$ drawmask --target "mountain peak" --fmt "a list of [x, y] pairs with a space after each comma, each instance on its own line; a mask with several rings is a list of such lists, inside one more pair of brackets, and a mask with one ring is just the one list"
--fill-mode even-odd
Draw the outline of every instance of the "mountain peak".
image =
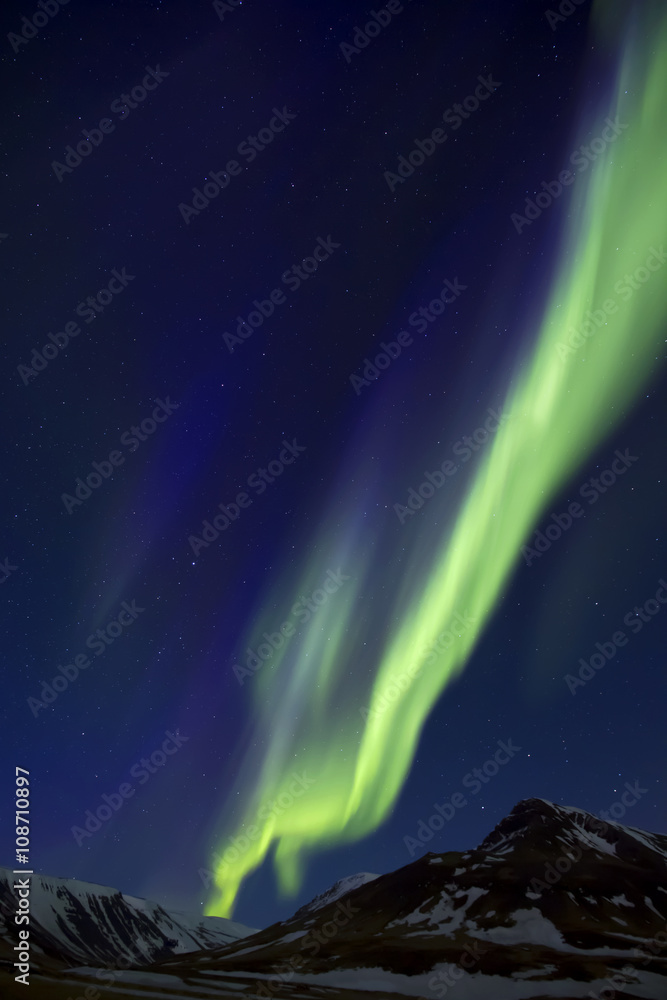
[[[627, 826], [540, 798], [520, 800], [477, 849], [430, 854], [383, 876], [362, 872], [339, 880], [288, 919], [256, 932], [216, 917], [192, 922], [153, 903], [83, 883], [38, 876], [32, 879], [31, 931], [37, 975], [57, 981], [59, 996], [80, 994], [99, 969], [123, 967], [123, 996], [199, 997], [266, 996], [271, 982], [286, 982], [290, 996], [390, 996], [409, 1000], [417, 995], [444, 996], [449, 977], [466, 979], [460, 996], [479, 1000], [582, 999], [606, 994], [622, 971], [624, 999], [664, 999], [667, 965], [662, 938], [667, 917], [667, 836]], [[0, 870], [0, 981], [0, 996], [11, 974], [18, 931], [13, 919], [16, 903], [8, 871]]]
[[568, 820], [567, 814], [568, 810], [542, 798], [528, 798], [518, 802], [507, 816], [503, 818], [479, 845], [479, 850], [492, 851], [508, 841], [516, 841], [530, 832], [533, 836], [536, 829], [543, 828], [545, 832], [552, 827], [562, 829], [562, 824]]
[[378, 878], [377, 874], [361, 872], [339, 879], [329, 888], [296, 911], [295, 917], [311, 913], [337, 900], [359, 886], [363, 885]]
[[[220, 946], [251, 935], [255, 930], [231, 920], [166, 910], [156, 902], [132, 896], [113, 888], [78, 880], [35, 874], [31, 879], [30, 937], [33, 946], [46, 956], [55, 955], [66, 964], [104, 965], [121, 957], [136, 963], [152, 961], [165, 956]], [[0, 867], [0, 938], [15, 933], [14, 914], [17, 899], [13, 888], [14, 876], [10, 869]]]
[[521, 847], [549, 853], [567, 853], [574, 847], [593, 848], [598, 854], [612, 855], [631, 863], [637, 863], [640, 858], [647, 860], [647, 852], [663, 861], [667, 846], [667, 837], [636, 829], [610, 819], [607, 814], [601, 813], [602, 818], [579, 808], [557, 805], [545, 799], [530, 798], [520, 801], [480, 844], [478, 850], [492, 854], [505, 854]]

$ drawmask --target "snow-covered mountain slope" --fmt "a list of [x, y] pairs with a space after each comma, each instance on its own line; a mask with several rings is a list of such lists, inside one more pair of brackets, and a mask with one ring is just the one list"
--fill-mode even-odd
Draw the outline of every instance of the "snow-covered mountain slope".
[[379, 876], [316, 908], [304, 907], [290, 919], [216, 952], [160, 962], [161, 971], [187, 976], [191, 982], [210, 982], [242, 971], [257, 982], [281, 975], [295, 982], [410, 995], [443, 996], [456, 985], [456, 1000], [587, 996], [589, 991], [606, 989], [604, 978], [624, 977], [624, 996], [667, 1000], [667, 836], [651, 834], [612, 822], [605, 823], [582, 810], [559, 807], [539, 798], [520, 802], [476, 850], [427, 855], [392, 874]]
[[315, 897], [308, 903], [303, 906], [294, 914], [295, 918], [315, 911], [330, 903], [335, 901], [359, 886], [374, 880], [380, 876], [366, 872], [362, 872], [354, 875], [343, 878], [334, 883], [329, 889]]
[[[109, 941], [105, 964], [114, 964], [109, 951], [125, 954], [135, 933], [144, 947], [168, 948], [172, 954], [139, 968], [119, 970], [106, 997], [196, 998], [267, 997], [277, 1000], [396, 1000], [411, 997], [463, 1000], [609, 1000], [667, 1000], [667, 837], [598, 819], [582, 810], [557, 806], [540, 798], [521, 801], [477, 848], [464, 852], [430, 853], [391, 874], [372, 876], [364, 873], [340, 881], [285, 921], [245, 937], [234, 935], [225, 922], [227, 943], [183, 955], [203, 927], [180, 922], [160, 908], [95, 886], [82, 894], [83, 915], [72, 911], [81, 889], [68, 896], [69, 882], [44, 880], [61, 886], [66, 913], [51, 906], [51, 924], [43, 929], [56, 957], [59, 941], [71, 967], [73, 949], [101, 950], [100, 940]], [[78, 961], [79, 969], [57, 967], [37, 983], [39, 1000], [59, 1000], [84, 995], [84, 987], [100, 984], [92, 960]]]
[[[157, 903], [125, 895], [114, 889], [76, 880], [34, 875], [30, 879], [30, 937], [33, 959], [37, 961], [41, 957], [47, 965], [113, 965], [120, 956], [140, 966], [167, 956], [217, 947], [254, 933], [254, 929], [222, 918], [191, 915], [166, 910]], [[22, 877], [0, 867], [0, 938], [5, 945], [16, 942], [17, 929], [14, 920], [18, 898], [12, 885]]]

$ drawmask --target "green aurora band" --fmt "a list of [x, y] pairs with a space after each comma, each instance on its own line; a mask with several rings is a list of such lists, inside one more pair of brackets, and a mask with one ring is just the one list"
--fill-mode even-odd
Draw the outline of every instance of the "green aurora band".
[[[622, 299], [613, 289], [618, 281], [644, 267], [653, 247], [659, 250], [667, 228], [667, 129], [662, 108], [667, 88], [667, 15], [663, 12], [630, 30], [617, 75], [616, 98], [609, 114], [629, 126], [585, 174], [577, 177], [559, 263], [530, 356], [516, 369], [504, 411], [511, 415], [488, 445], [454, 520], [440, 538], [420, 539], [421, 552], [409, 552], [379, 652], [366, 704], [384, 704], [361, 721], [358, 683], [350, 683], [351, 666], [370, 657], [358, 604], [371, 569], [368, 564], [317, 612], [310, 627], [286, 643], [251, 681], [257, 739], [240, 767], [234, 839], [227, 836], [215, 865], [215, 891], [207, 904], [207, 914], [230, 916], [243, 880], [262, 863], [275, 844], [275, 867], [283, 893], [298, 892], [306, 850], [357, 840], [375, 830], [389, 816], [409, 772], [426, 718], [448, 683], [461, 672], [516, 567], [521, 551], [551, 500], [626, 413], [653, 372], [664, 329], [665, 268], [641, 271], [636, 290]], [[620, 307], [576, 349], [564, 350], [570, 327], [580, 328], [588, 310], [597, 310], [610, 298]], [[462, 610], [475, 620], [444, 653], [422, 670], [432, 641]], [[317, 577], [316, 544], [297, 593], [304, 593]], [[349, 537], [345, 555], [359, 565], [360, 518], [356, 512], [357, 538]], [[599, 28], [608, 29], [611, 5], [599, 6], [592, 15]], [[404, 690], [393, 702], [382, 697], [401, 678]], [[375, 573], [379, 559], [388, 569], [389, 555], [374, 555]]]

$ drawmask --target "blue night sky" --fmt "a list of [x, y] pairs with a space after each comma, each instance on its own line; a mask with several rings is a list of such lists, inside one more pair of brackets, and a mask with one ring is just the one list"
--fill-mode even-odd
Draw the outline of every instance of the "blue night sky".
[[[3, 161], [2, 263], [4, 451], [2, 600], [4, 605], [3, 802], [11, 803], [15, 766], [29, 769], [33, 870], [107, 885], [181, 909], [204, 911], [212, 890], [207, 873], [238, 833], [253, 794], [275, 809], [268, 773], [305, 728], [341, 733], [320, 773], [357, 753], [372, 676], [388, 650], [388, 635], [408, 622], [431, 563], [499, 435], [508, 394], [527, 370], [576, 203], [598, 156], [613, 158], [626, 137], [608, 129], [600, 153], [570, 155], [602, 131], [612, 110], [618, 51], [592, 41], [591, 3], [552, 23], [535, 4], [396, 2], [360, 36], [372, 8], [346, 0], [279, 3], [90, 2], [65, 5], [28, 39], [19, 35], [29, 6], [8, 0], [3, 9]], [[280, 920], [337, 879], [358, 871], [389, 872], [427, 851], [463, 850], [477, 845], [519, 800], [534, 796], [600, 813], [637, 790], [621, 821], [666, 833], [664, 712], [667, 555], [664, 536], [664, 313], [647, 377], [632, 398], [609, 402], [589, 447], [544, 498], [461, 671], [431, 700], [395, 801], [384, 820], [362, 837], [325, 838], [303, 854], [303, 881], [292, 899], [279, 893], [270, 854], [242, 885], [233, 917], [254, 927]], [[297, 785], [316, 823], [327, 795], [312, 758], [293, 756]], [[512, 219], [568, 167], [574, 179], [523, 225]], [[264, 633], [299, 651], [299, 666], [263, 649]], [[14, 826], [5, 823], [2, 864], [14, 867]], [[391, 752], [410, 754], [399, 715]], [[85, 832], [85, 818], [109, 803], [98, 829]], [[570, 437], [573, 451], [592, 435], [584, 424]], [[590, 366], [590, 393], [598, 392], [601, 376]], [[507, 491], [519, 517], [523, 497]]]

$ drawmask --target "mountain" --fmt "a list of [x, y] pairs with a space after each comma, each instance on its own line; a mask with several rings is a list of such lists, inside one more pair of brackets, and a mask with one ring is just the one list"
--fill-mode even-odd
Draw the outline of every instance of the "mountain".
[[[166, 956], [223, 946], [253, 933], [253, 929], [223, 918], [199, 916], [167, 911], [154, 902], [125, 895], [114, 889], [76, 880], [34, 875], [30, 878], [30, 942], [33, 962], [47, 968], [64, 968], [68, 966], [113, 966], [121, 958], [142, 966]], [[22, 877], [0, 867], [0, 964], [6, 968], [6, 961], [18, 939], [14, 916], [17, 906], [17, 895], [13, 886]]]
[[338, 880], [338, 881], [327, 890], [296, 911], [294, 917], [304, 916], [319, 909], [328, 904], [344, 896], [355, 888], [379, 877], [378, 875], [364, 872]]
[[[116, 972], [112, 991], [103, 991], [91, 968], [64, 971], [40, 984], [39, 1000], [83, 996], [84, 987], [95, 981], [103, 997], [247, 997], [346, 1000], [399, 1000], [403, 997], [454, 997], [459, 1000], [577, 1000], [596, 996], [603, 1000], [667, 1000], [667, 837], [600, 820], [581, 809], [560, 807], [540, 798], [521, 801], [476, 848], [465, 852], [430, 853], [392, 873], [374, 876], [364, 873], [344, 879], [283, 922], [229, 942], [185, 954], [172, 954], [139, 968]], [[67, 983], [68, 994], [56, 992]]]

